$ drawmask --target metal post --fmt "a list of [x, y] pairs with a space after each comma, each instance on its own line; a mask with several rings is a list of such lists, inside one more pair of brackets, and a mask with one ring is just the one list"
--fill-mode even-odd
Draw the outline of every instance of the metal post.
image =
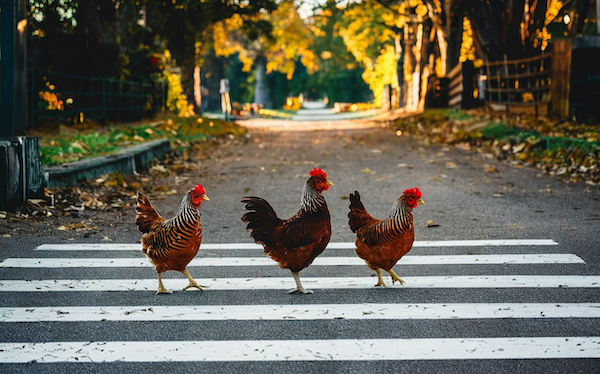
[[1, 53], [2, 57], [1, 70], [0, 109], [0, 136], [8, 137], [25, 135], [27, 122], [27, 91], [26, 47], [27, 33], [26, 0], [1, 0], [0, 5], [2, 10], [0, 18], [1, 28]]
[[102, 102], [101, 113], [102, 121], [106, 121], [106, 78], [102, 78]]
[[33, 130], [37, 128], [37, 116], [36, 112], [37, 108], [37, 101], [36, 78], [36, 73], [35, 69], [31, 69], [30, 80], [30, 109], [29, 118], [30, 122], [30, 126]]

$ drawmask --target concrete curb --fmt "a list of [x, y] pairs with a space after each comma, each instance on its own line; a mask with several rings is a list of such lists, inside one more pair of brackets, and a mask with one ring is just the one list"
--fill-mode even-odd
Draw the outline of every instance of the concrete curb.
[[166, 153], [171, 151], [170, 139], [160, 139], [153, 141], [144, 143], [124, 149], [115, 154], [87, 159], [58, 166], [43, 168], [48, 177], [48, 183], [49, 187], [56, 187], [74, 185], [80, 180], [87, 178], [95, 178], [103, 174], [109, 173], [120, 172], [124, 174], [131, 174], [145, 169], [151, 160], [162, 157]]

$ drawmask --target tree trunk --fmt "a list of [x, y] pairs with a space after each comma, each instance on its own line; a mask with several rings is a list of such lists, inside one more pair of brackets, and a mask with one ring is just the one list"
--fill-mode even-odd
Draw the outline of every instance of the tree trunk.
[[398, 86], [398, 102], [394, 104], [401, 108], [406, 106], [406, 89], [404, 77], [404, 54], [406, 53], [404, 43], [403, 35], [399, 31], [396, 36], [396, 52], [397, 56], [396, 65], [397, 80]]
[[255, 62], [255, 94], [254, 103], [261, 105], [265, 108], [272, 108], [272, 100], [271, 100], [269, 87], [267, 79], [266, 68], [266, 58], [263, 56], [259, 56]]

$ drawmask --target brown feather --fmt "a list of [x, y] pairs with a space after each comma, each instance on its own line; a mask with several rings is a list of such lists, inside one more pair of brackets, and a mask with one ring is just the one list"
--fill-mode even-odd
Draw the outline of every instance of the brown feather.
[[146, 196], [139, 192], [137, 194], [136, 217], [136, 224], [141, 233], [148, 233], [151, 229], [151, 228], [160, 223], [166, 221], [163, 217], [159, 215]]
[[202, 228], [199, 211], [191, 206], [187, 201], [188, 196], [184, 197], [181, 210], [177, 215], [167, 221], [158, 214], [149, 201], [144, 195], [138, 192], [136, 223], [140, 231], [144, 233], [141, 240], [143, 251], [154, 265], [159, 273], [169, 270], [184, 271], [187, 265], [197, 255], [202, 239]]
[[369, 266], [373, 269], [381, 268], [388, 271], [411, 249], [414, 241], [414, 231], [412, 209], [407, 207], [403, 196], [397, 201], [400, 215], [383, 220], [379, 220], [374, 218], [367, 213], [361, 201], [358, 192], [350, 195], [350, 201], [349, 224], [353, 232], [357, 233], [356, 243], [358, 256], [365, 260]]
[[[303, 205], [297, 214], [286, 220], [279, 219], [270, 204], [263, 199], [256, 197], [247, 197], [241, 200], [246, 206], [247, 211], [242, 217], [242, 221], [248, 223], [247, 228], [256, 242], [263, 245], [265, 253], [278, 263], [283, 268], [289, 269], [293, 272], [298, 272], [309, 266], [318, 255], [323, 252], [331, 237], [331, 231], [330, 214], [324, 199], [320, 192], [307, 195], [306, 206]], [[319, 177], [313, 176], [307, 183], [303, 194], [308, 186], [314, 192], [314, 181]]]

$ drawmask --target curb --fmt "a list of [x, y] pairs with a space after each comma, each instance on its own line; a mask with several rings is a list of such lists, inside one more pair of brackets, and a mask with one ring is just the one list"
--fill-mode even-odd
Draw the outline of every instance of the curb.
[[132, 174], [145, 169], [150, 162], [155, 158], [160, 158], [166, 153], [171, 151], [170, 139], [160, 139], [154, 141], [148, 142], [127, 148], [114, 154], [86, 159], [70, 163], [66, 163], [59, 166], [47, 167], [44, 170], [47, 176], [49, 187], [60, 187], [74, 185], [80, 180], [88, 178], [95, 178], [103, 174], [118, 172], [125, 174]]

